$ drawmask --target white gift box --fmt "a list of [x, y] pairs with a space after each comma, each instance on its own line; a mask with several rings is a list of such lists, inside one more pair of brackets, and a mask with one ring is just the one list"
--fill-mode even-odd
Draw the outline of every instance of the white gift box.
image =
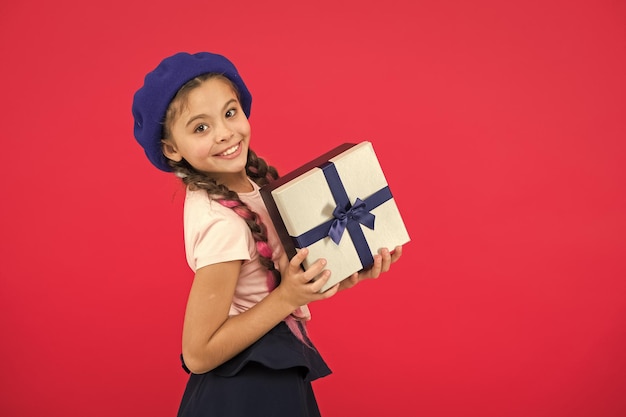
[[319, 258], [325, 258], [331, 274], [330, 279], [322, 289], [324, 291], [353, 274], [372, 265], [374, 256], [380, 248], [392, 248], [407, 243], [410, 239], [371, 143], [366, 141], [356, 144], [343, 144], [262, 188], [261, 194], [287, 254], [291, 260], [299, 248], [308, 247], [309, 254], [303, 264], [305, 270]]

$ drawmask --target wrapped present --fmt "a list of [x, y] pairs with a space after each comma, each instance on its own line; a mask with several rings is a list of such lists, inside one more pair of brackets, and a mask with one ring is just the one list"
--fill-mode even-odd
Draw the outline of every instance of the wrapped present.
[[369, 267], [373, 264], [373, 255], [385, 247], [391, 250], [396, 246], [406, 244], [410, 239], [370, 141], [356, 144], [346, 143], [280, 178], [261, 189], [261, 194], [287, 254], [290, 259], [296, 254], [298, 249], [308, 247], [309, 253], [302, 266], [306, 269], [319, 258], [325, 258], [332, 277], [321, 291], [326, 290], [356, 272]]

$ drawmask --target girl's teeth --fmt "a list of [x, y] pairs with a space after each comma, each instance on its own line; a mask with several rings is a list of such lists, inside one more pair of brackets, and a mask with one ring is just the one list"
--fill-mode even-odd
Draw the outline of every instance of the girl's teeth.
[[239, 145], [240, 144], [233, 146], [233, 147], [226, 150], [226, 151], [221, 154], [223, 156], [227, 156], [233, 153], [238, 149]]

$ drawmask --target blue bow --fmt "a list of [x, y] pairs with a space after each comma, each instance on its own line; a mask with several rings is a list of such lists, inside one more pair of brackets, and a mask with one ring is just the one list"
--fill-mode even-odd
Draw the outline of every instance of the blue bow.
[[375, 216], [371, 213], [368, 210], [365, 202], [357, 198], [355, 204], [347, 210], [344, 207], [338, 206], [334, 209], [333, 214], [335, 219], [332, 223], [328, 233], [328, 236], [338, 245], [345, 230], [349, 222], [358, 222], [373, 230], [374, 228]]

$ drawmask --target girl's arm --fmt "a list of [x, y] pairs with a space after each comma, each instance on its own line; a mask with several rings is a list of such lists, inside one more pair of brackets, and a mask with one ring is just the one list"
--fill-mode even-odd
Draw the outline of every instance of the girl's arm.
[[[299, 267], [309, 251], [302, 249], [289, 263], [285, 256], [281, 261], [281, 284], [259, 303], [245, 312], [229, 318], [229, 312], [241, 266], [242, 261], [231, 261], [207, 266], [197, 270], [189, 295], [183, 326], [182, 351], [186, 366], [195, 374], [207, 372], [227, 361], [255, 342], [299, 307], [314, 301], [331, 297], [337, 292], [338, 285], [323, 293], [318, 292], [330, 277], [329, 271], [322, 271], [327, 262], [319, 260], [305, 272]], [[318, 279], [310, 281], [318, 275]]]

